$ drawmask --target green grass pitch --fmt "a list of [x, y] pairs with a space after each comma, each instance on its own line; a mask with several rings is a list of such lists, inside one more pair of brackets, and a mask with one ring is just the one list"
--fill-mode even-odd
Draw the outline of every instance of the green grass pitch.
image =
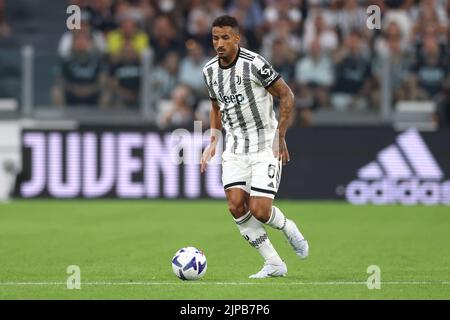
[[[450, 208], [442, 206], [435, 207], [417, 206], [353, 206], [338, 202], [309, 202], [275, 201], [285, 214], [296, 221], [310, 243], [310, 256], [306, 261], [299, 260], [280, 232], [267, 227], [273, 244], [288, 265], [288, 275], [283, 278], [248, 280], [249, 275], [259, 270], [263, 262], [259, 255], [240, 235], [223, 201], [48, 201], [44, 200], [20, 201], [0, 205], [0, 299], [329, 299], [450, 299]], [[202, 249], [207, 257], [208, 269], [204, 278], [194, 282], [181, 281], [172, 273], [171, 258], [178, 249], [190, 245]], [[66, 284], [68, 275], [65, 271], [69, 265], [78, 265], [81, 269], [81, 290], [68, 290]], [[366, 285], [369, 265], [378, 265], [381, 270], [381, 289], [369, 290]]]

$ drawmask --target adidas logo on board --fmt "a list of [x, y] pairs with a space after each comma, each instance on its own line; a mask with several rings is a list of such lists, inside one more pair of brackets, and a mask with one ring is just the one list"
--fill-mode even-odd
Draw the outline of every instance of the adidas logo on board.
[[416, 129], [409, 129], [398, 136], [396, 142], [379, 152], [376, 159], [360, 169], [357, 174], [358, 178], [347, 185], [346, 190], [346, 199], [353, 204], [393, 204], [398, 203], [406, 205], [425, 204], [425, 205], [450, 204], [450, 181], [443, 181], [444, 174], [421, 136]]

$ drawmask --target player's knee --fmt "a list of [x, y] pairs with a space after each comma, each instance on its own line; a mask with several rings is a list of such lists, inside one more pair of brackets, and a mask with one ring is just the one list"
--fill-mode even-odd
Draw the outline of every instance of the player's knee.
[[254, 217], [258, 220], [264, 223], [268, 221], [270, 217], [270, 212], [271, 208], [267, 208], [266, 206], [261, 205], [258, 203], [253, 202], [253, 203], [250, 204], [250, 210]]
[[247, 211], [244, 203], [238, 203], [240, 202], [235, 203], [231, 202], [230, 204], [229, 202], [229, 210], [231, 214], [232, 214], [234, 218], [238, 218], [244, 215]]

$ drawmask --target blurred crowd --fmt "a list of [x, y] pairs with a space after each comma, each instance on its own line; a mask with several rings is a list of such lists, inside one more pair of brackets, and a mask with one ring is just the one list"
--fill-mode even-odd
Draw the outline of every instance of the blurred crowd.
[[[186, 124], [194, 119], [208, 120], [207, 92], [202, 79], [202, 67], [214, 54], [211, 41], [211, 24], [214, 18], [224, 13], [237, 17], [242, 30], [242, 46], [259, 53], [272, 63], [295, 92], [296, 112], [292, 121], [301, 126], [309, 126], [313, 111], [325, 109], [343, 111], [364, 110], [377, 112], [381, 103], [381, 91], [385, 61], [390, 60], [390, 84], [392, 91], [392, 103], [402, 100], [432, 100], [438, 107], [436, 119], [442, 122], [449, 120], [450, 65], [449, 34], [450, 0], [254, 0], [72, 0], [68, 2], [82, 7], [81, 30], [65, 31], [60, 40], [58, 51], [61, 60], [52, 96], [55, 105], [94, 105], [106, 108], [139, 108], [142, 82], [142, 53], [148, 49], [151, 53], [152, 65], [149, 77], [151, 94], [157, 103], [158, 123], [163, 127]], [[369, 29], [366, 24], [368, 16], [366, 10], [369, 5], [379, 5], [382, 15], [380, 29]], [[0, 10], [0, 34], [9, 32]]]

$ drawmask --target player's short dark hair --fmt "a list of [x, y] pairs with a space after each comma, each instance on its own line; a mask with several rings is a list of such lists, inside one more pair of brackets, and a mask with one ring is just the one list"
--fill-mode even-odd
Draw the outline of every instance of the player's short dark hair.
[[227, 15], [222, 15], [224, 16], [220, 16], [215, 19], [212, 24], [212, 27], [223, 27], [228, 26], [236, 30], [239, 30], [239, 25], [237, 19], [231, 16]]

